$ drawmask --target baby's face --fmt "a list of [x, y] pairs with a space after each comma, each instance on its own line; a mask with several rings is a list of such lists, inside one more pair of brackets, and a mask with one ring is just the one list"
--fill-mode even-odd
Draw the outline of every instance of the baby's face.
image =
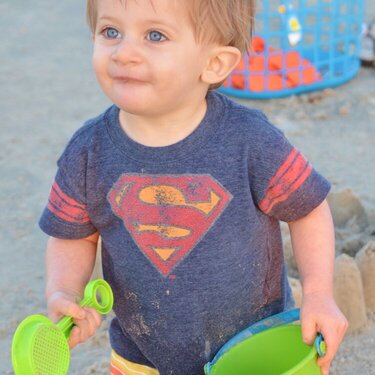
[[106, 95], [118, 106], [124, 111], [138, 115], [155, 116], [182, 108], [207, 89], [207, 85], [202, 82], [200, 78], [209, 54], [209, 48], [196, 43], [192, 26], [182, 0], [175, 1], [167, 0], [127, 0], [126, 2], [118, 0], [99, 0], [97, 12], [98, 15], [96, 29], [94, 33], [94, 44], [93, 65], [99, 82]]

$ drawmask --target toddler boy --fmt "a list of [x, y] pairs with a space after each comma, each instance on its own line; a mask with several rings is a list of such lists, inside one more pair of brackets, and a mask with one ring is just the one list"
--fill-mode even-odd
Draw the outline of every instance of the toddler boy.
[[254, 15], [254, 5], [252, 0], [87, 0], [88, 18], [94, 41], [93, 64], [100, 85], [114, 105], [97, 117], [88, 121], [75, 133], [58, 162], [58, 169], [47, 206], [40, 220], [40, 226], [50, 237], [47, 248], [47, 297], [50, 317], [57, 321], [62, 314], [72, 316], [76, 324], [69, 339], [71, 347], [93, 335], [100, 324], [100, 316], [91, 308], [80, 308], [76, 303], [90, 277], [94, 265], [98, 236], [102, 237], [102, 259], [104, 276], [113, 288], [115, 317], [110, 325], [110, 339], [113, 350], [111, 374], [203, 375], [203, 366], [230, 337], [255, 321], [290, 308], [293, 304], [283, 257], [279, 220], [288, 221], [304, 291], [301, 314], [304, 342], [311, 343], [318, 332], [323, 332], [328, 348], [326, 356], [319, 359], [323, 374], [327, 374], [329, 366], [346, 330], [346, 320], [336, 306], [332, 296], [334, 237], [331, 216], [325, 199], [330, 185], [269, 121], [261, 112], [240, 105], [212, 90], [220, 85], [235, 67], [248, 46]]

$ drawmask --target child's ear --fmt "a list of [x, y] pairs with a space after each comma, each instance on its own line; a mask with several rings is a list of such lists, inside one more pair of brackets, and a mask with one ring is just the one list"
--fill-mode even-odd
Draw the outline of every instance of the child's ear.
[[241, 58], [241, 54], [240, 50], [234, 47], [230, 46], [219, 46], [214, 48], [211, 54], [206, 67], [202, 73], [201, 77], [202, 81], [210, 85], [220, 82], [224, 81], [231, 72], [238, 64]]

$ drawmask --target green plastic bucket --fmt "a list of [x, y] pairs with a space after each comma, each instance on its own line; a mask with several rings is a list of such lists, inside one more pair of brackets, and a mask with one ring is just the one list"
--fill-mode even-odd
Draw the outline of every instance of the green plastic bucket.
[[236, 345], [221, 357], [213, 367], [210, 374], [215, 375], [279, 375], [321, 375], [319, 366], [316, 364], [317, 354], [315, 347], [311, 347], [302, 343], [301, 330], [300, 325], [286, 325], [280, 327], [272, 328], [251, 337]]
[[316, 363], [318, 355], [324, 355], [325, 349], [325, 345], [321, 335], [318, 335], [314, 346], [310, 346], [303, 343], [301, 329], [301, 325], [297, 324], [287, 324], [299, 319], [299, 309], [294, 309], [272, 316], [254, 324], [238, 334], [222, 347], [212, 361], [206, 364], [204, 369], [206, 375], [321, 375], [320, 367]]

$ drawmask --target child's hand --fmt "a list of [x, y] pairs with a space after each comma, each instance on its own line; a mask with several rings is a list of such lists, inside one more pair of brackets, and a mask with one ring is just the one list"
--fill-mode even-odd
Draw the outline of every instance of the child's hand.
[[72, 330], [68, 342], [69, 346], [71, 349], [80, 343], [84, 342], [89, 338], [93, 336], [101, 324], [101, 316], [95, 309], [87, 307], [80, 307], [76, 302], [77, 296], [65, 292], [57, 291], [50, 295], [47, 302], [48, 306], [48, 316], [55, 324], [64, 316], [71, 316], [75, 325]]
[[318, 364], [321, 368], [322, 375], [329, 375], [329, 368], [334, 357], [344, 336], [348, 326], [348, 322], [337, 306], [333, 298], [329, 296], [319, 293], [304, 294], [301, 310], [301, 320], [303, 341], [307, 344], [312, 345], [319, 331], [323, 335], [327, 349], [326, 354], [318, 359]]

